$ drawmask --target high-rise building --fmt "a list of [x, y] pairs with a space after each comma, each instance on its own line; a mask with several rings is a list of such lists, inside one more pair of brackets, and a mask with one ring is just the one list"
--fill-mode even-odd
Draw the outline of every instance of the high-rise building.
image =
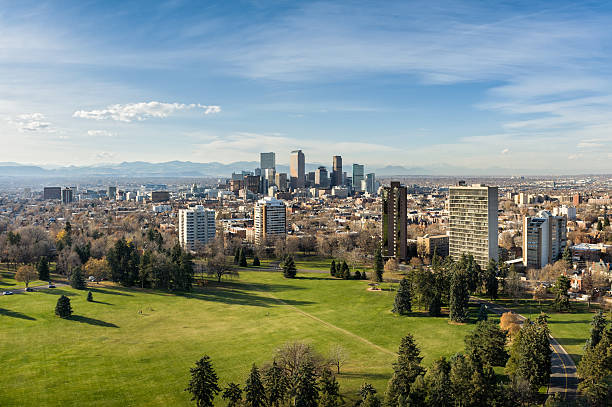
[[43, 192], [43, 199], [46, 200], [61, 200], [62, 196], [61, 195], [61, 187], [44, 187]]
[[270, 152], [266, 153], [260, 153], [260, 167], [262, 170], [269, 169], [275, 169], [275, 153], [273, 152]]
[[170, 193], [167, 191], [152, 191], [150, 194], [152, 203], [153, 202], [162, 202], [169, 201], [170, 199]]
[[255, 243], [260, 244], [265, 243], [266, 239], [272, 237], [286, 236], [286, 207], [283, 201], [270, 197], [266, 197], [257, 202], [254, 208], [254, 227]]
[[73, 202], [74, 198], [74, 192], [72, 188], [63, 188], [61, 192], [61, 199], [63, 204], [69, 204]]
[[407, 189], [398, 182], [391, 182], [390, 187], [384, 187], [382, 193], [382, 253], [383, 257], [389, 258], [393, 257], [399, 260], [406, 260], [408, 256], [407, 245]]
[[320, 166], [315, 172], [315, 186], [319, 188], [325, 189], [329, 188], [330, 185], [329, 180], [328, 173], [327, 169], [323, 166]]
[[117, 191], [117, 187], [115, 186], [109, 186], [107, 190], [107, 195], [109, 199], [115, 199]]
[[216, 229], [215, 222], [215, 211], [210, 209], [205, 209], [203, 206], [199, 205], [193, 208], [179, 210], [179, 242], [184, 249], [194, 250], [206, 244], [215, 238]]
[[342, 186], [343, 184], [342, 158], [341, 156], [333, 156], [333, 165], [332, 170], [331, 185], [334, 186]]
[[541, 268], [558, 260], [562, 255], [567, 243], [567, 218], [564, 216], [554, 216], [548, 211], [540, 211], [535, 217], [525, 217], [523, 224], [523, 263], [526, 268]]
[[456, 261], [460, 259], [463, 254], [472, 255], [482, 269], [486, 268], [490, 259], [498, 260], [498, 187], [487, 186], [480, 184], [474, 184], [468, 187], [463, 182], [456, 186], [449, 187], [449, 254]]
[[441, 258], [447, 257], [449, 253], [449, 235], [439, 235], [431, 236], [427, 234], [421, 237], [417, 237], [417, 254], [420, 256], [427, 256], [431, 258], [435, 255]]
[[365, 191], [368, 193], [372, 194], [376, 193], [376, 184], [375, 173], [370, 173], [366, 175], [365, 180]]
[[305, 157], [302, 150], [295, 150], [291, 152], [290, 165], [291, 186], [294, 188], [305, 188]]
[[279, 191], [286, 191], [287, 189], [287, 174], [285, 173], [277, 173], [275, 177], [275, 181], [276, 185], [277, 186]]
[[352, 184], [353, 190], [360, 191], [361, 189], [361, 182], [364, 178], [364, 165], [357, 164], [353, 164], [352, 169], [353, 170], [352, 177]]

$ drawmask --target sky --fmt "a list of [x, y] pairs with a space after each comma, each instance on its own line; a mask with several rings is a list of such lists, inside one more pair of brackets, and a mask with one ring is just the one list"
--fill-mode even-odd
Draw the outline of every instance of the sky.
[[330, 163], [333, 155], [342, 155], [345, 163], [358, 162], [370, 166], [501, 168], [539, 172], [579, 173], [612, 172], [612, 5], [606, 2], [576, 1], [386, 1], [382, 2], [304, 1], [55, 1], [0, 1], [0, 161], [48, 165], [91, 165], [129, 161], [161, 162], [175, 160], [202, 162], [257, 161], [261, 151], [276, 151], [277, 163], [288, 163], [290, 150], [303, 149], [307, 162]]

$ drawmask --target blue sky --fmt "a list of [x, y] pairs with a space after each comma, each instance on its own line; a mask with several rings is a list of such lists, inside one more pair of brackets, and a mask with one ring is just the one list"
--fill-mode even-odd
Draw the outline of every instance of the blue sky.
[[42, 164], [89, 164], [142, 160], [158, 162], [171, 160], [220, 161], [257, 160], [259, 151], [276, 151], [278, 163], [288, 163], [289, 151], [300, 147], [310, 162], [331, 162], [331, 155], [342, 154], [346, 163], [359, 162], [369, 166], [402, 165], [406, 167], [450, 165], [476, 169], [493, 167], [550, 172], [612, 172], [612, 52], [612, 8], [604, 2], [443, 2], [423, 1], [347, 2], [185, 1], [149, 2], [4, 2], [0, 3], [0, 160]]

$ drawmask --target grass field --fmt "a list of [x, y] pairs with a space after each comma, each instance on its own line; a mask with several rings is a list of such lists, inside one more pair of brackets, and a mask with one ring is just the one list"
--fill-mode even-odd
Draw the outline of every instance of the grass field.
[[[95, 303], [85, 302], [86, 292], [63, 287], [34, 293], [26, 293], [0, 298], [0, 357], [4, 364], [0, 384], [1, 406], [58, 405], [66, 406], [95, 405], [190, 405], [188, 394], [184, 392], [189, 376], [189, 368], [204, 354], [210, 355], [222, 384], [232, 381], [243, 383], [252, 363], [261, 364], [271, 360], [274, 350], [287, 341], [299, 340], [311, 343], [320, 353], [326, 353], [332, 345], [340, 344], [348, 350], [350, 358], [339, 378], [341, 389], [349, 401], [355, 399], [358, 388], [365, 381], [372, 383], [380, 392], [384, 392], [400, 339], [407, 333], [412, 333], [421, 348], [426, 366], [439, 356], [449, 356], [463, 349], [463, 338], [474, 325], [450, 325], [447, 319], [421, 316], [397, 317], [390, 312], [394, 292], [368, 292], [366, 281], [333, 280], [322, 274], [302, 275], [296, 280], [284, 280], [279, 273], [249, 271], [241, 272], [240, 279], [211, 285], [188, 295], [179, 295], [110, 286], [92, 287]], [[66, 294], [71, 298], [74, 317], [63, 321], [52, 314], [59, 294]], [[216, 404], [224, 404], [219, 397]]]
[[[19, 282], [14, 279], [15, 273], [13, 267], [9, 268], [6, 264], [0, 264], [0, 291], [10, 290], [14, 289], [25, 288], [25, 283]], [[31, 281], [29, 285], [31, 286], [44, 285], [49, 283], [45, 281], [35, 280], [36, 281]], [[52, 281], [58, 281], [63, 279], [62, 277], [54, 274], [51, 274]]]

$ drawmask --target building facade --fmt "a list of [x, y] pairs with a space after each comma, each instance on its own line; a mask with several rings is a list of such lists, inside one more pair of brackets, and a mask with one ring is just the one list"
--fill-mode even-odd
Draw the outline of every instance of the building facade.
[[324, 166], [320, 166], [315, 172], [315, 182], [314, 182], [316, 187], [325, 189], [329, 188], [330, 184], [327, 170]]
[[285, 173], [276, 173], [275, 179], [275, 183], [278, 188], [279, 191], [287, 191], [287, 174]]
[[205, 209], [203, 206], [199, 205], [193, 208], [179, 210], [179, 241], [183, 249], [194, 250], [206, 244], [215, 238], [216, 233], [215, 218], [215, 211], [210, 209]]
[[290, 168], [291, 184], [292, 188], [305, 188], [305, 157], [302, 150], [295, 150], [291, 152], [290, 163]]
[[61, 187], [44, 187], [43, 192], [43, 199], [46, 200], [61, 200]]
[[61, 192], [61, 200], [63, 204], [69, 204], [73, 202], [74, 200], [74, 192], [72, 188], [63, 188]]
[[269, 169], [275, 169], [275, 153], [273, 152], [269, 152], [265, 153], [260, 153], [260, 167], [262, 170]]
[[375, 173], [370, 173], [366, 175], [365, 180], [365, 192], [369, 193], [370, 194], [375, 194], [376, 192], [376, 184]]
[[390, 186], [382, 188], [382, 255], [386, 258], [396, 258], [399, 260], [406, 260], [408, 256], [407, 241], [407, 189], [398, 182], [391, 182]]
[[361, 182], [364, 178], [364, 165], [357, 164], [353, 164], [352, 169], [352, 184], [353, 190], [357, 191], [361, 191], [361, 187], [362, 183]]
[[474, 184], [470, 187], [461, 182], [459, 186], [449, 186], [449, 255], [456, 261], [460, 259], [463, 254], [472, 255], [481, 268], [486, 269], [490, 259], [498, 260], [498, 187], [487, 186], [480, 184]]
[[540, 211], [535, 217], [525, 217], [523, 223], [523, 263], [526, 268], [541, 268], [549, 264], [553, 263], [561, 257], [567, 245], [567, 218], [564, 216], [554, 216], [548, 211]]
[[331, 181], [331, 186], [342, 186], [343, 184], [342, 158], [341, 156], [333, 156], [333, 161]]
[[255, 244], [264, 244], [267, 238], [274, 237], [285, 236], [286, 232], [286, 207], [283, 201], [270, 197], [266, 197], [266, 198], [259, 200], [254, 207], [254, 238]]
[[417, 237], [417, 251], [418, 255], [422, 257], [426, 256], [431, 258], [434, 256], [434, 252], [438, 256], [442, 258], [449, 256], [449, 235], [434, 235], [436, 236], [424, 235], [426, 236]]

